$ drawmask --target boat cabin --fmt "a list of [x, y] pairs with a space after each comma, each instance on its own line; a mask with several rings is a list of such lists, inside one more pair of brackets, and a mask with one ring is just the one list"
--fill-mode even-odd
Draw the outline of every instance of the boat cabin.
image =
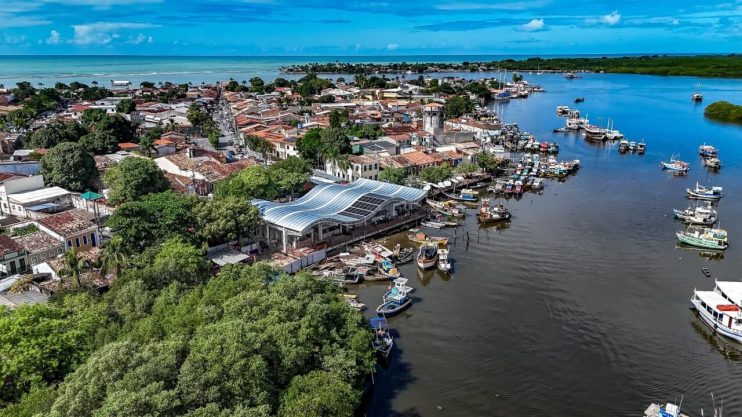
[[716, 291], [695, 291], [691, 300], [692, 304], [706, 324], [712, 327], [721, 334], [728, 337], [742, 342], [742, 309], [737, 305], [733, 303]]

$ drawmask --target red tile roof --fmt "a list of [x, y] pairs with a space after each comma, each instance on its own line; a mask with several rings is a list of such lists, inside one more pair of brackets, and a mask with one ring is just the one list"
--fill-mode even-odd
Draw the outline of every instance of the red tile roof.
[[0, 235], [0, 256], [4, 256], [7, 254], [14, 252], [21, 252], [25, 249], [17, 242], [6, 235]]
[[74, 209], [44, 217], [38, 220], [39, 223], [58, 234], [65, 237], [79, 233], [95, 227], [95, 224], [88, 220], [88, 213], [82, 210]]

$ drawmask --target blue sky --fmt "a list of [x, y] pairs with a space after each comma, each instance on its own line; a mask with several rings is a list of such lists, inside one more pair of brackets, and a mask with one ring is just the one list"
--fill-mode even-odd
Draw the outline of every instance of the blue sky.
[[368, 0], [230, 0], [0, 0], [0, 54], [275, 55], [391, 55], [414, 54], [543, 54], [620, 53], [695, 53], [742, 52], [742, 0], [703, 2], [685, 0], [657, 1], [521, 0], [492, 1], [482, 0]]

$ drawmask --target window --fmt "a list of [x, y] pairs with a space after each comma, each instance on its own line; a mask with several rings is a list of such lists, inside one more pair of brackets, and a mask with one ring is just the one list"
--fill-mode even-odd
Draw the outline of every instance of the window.
[[21, 272], [25, 272], [26, 268], [26, 264], [25, 259], [21, 258], [20, 260], [19, 258], [19, 267]]
[[11, 261], [9, 265], [10, 265], [10, 275], [13, 275], [17, 273], [17, 268], [16, 263], [15, 261]]
[[79, 247], [78, 248], [80, 247], [80, 243], [79, 238], [75, 238], [75, 247]]
[[67, 246], [68, 248], [72, 248], [72, 241], [70, 240], [67, 241]]
[[47, 253], [45, 252], [40, 255], [42, 261], [47, 259]]
[[94, 247], [96, 247], [96, 238], [95, 233], [91, 233], [90, 235], [91, 245]]
[[33, 265], [39, 264], [38, 263], [38, 258], [34, 256], [35, 257], [32, 257], [31, 261]]
[[87, 245], [87, 235], [83, 235], [83, 245]]

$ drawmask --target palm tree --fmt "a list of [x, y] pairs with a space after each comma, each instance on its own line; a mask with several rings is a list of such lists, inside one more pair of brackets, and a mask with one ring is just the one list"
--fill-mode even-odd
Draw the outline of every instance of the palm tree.
[[91, 85], [92, 84], [95, 88], [96, 87], [98, 86], [98, 82], [96, 81], [92, 81]]
[[273, 149], [273, 144], [266, 140], [260, 137], [253, 135], [248, 135], [245, 139], [245, 145], [251, 150], [261, 155], [266, 160], [266, 154]]
[[120, 277], [122, 268], [128, 266], [128, 258], [123, 251], [121, 243], [122, 239], [118, 236], [109, 241], [108, 243], [103, 249], [101, 256], [99, 258], [99, 262], [101, 266], [100, 273], [101, 277], [105, 277], [109, 270], [114, 270], [116, 279]]
[[154, 145], [155, 138], [152, 135], [146, 134], [140, 138], [139, 145], [142, 151], [146, 152], [148, 158], [149, 156], [150, 158], [152, 150], [155, 150]]
[[59, 271], [59, 275], [64, 278], [69, 279], [79, 288], [81, 285], [81, 275], [90, 268], [89, 262], [85, 259], [79, 256], [76, 249], [71, 249], [66, 254], [64, 258], [64, 268]]

